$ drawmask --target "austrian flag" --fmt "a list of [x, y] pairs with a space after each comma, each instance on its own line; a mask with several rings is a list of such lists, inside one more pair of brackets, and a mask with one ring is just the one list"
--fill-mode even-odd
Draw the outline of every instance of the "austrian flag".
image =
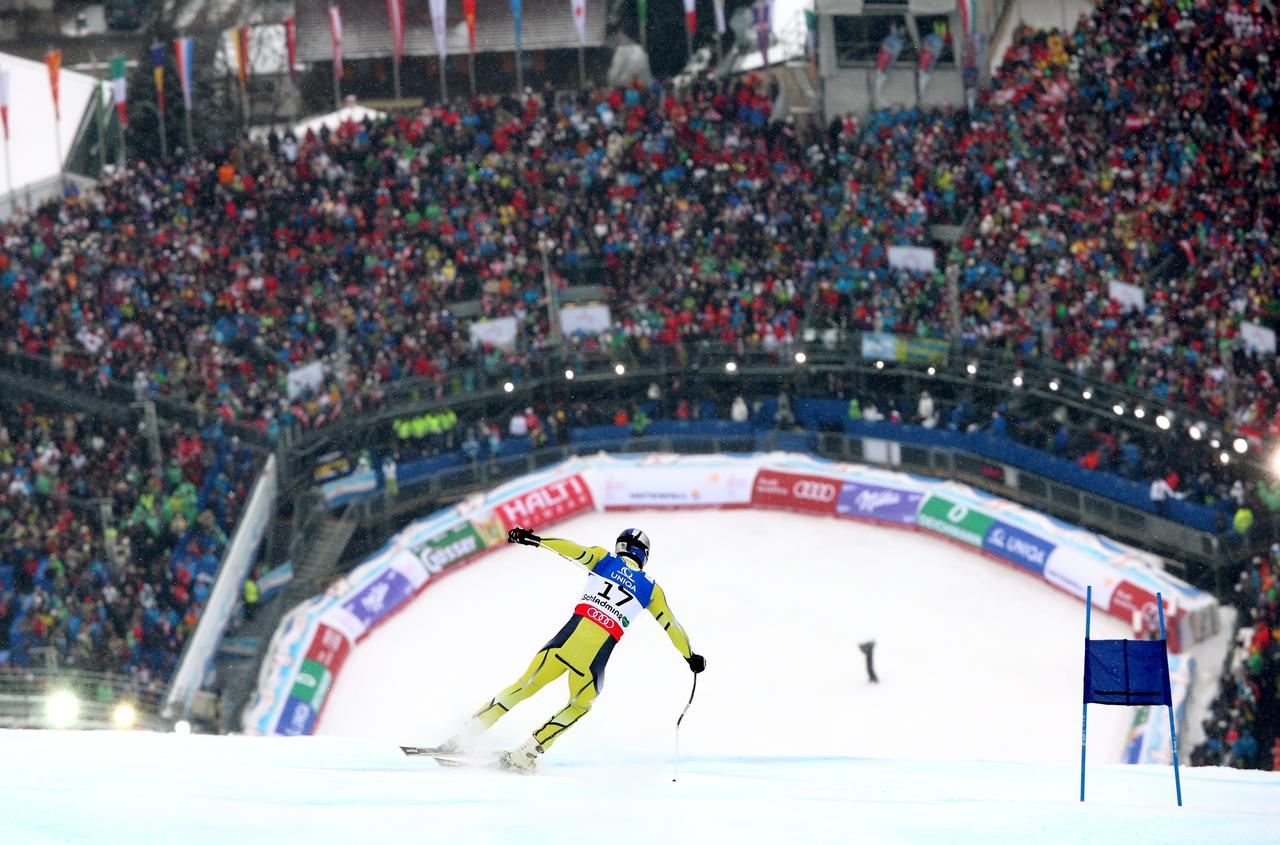
[[574, 23], [577, 33], [580, 46], [585, 46], [585, 0], [571, 0], [571, 9]]
[[693, 35], [696, 30], [696, 0], [684, 0], [684, 8], [688, 32]]

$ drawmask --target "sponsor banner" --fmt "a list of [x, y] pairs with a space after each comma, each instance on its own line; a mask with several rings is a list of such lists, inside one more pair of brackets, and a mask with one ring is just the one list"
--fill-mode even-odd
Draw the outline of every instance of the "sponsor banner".
[[429, 573], [434, 574], [455, 563], [466, 559], [483, 550], [486, 545], [470, 522], [465, 522], [430, 539], [416, 553]]
[[726, 464], [709, 467], [670, 465], [609, 470], [602, 474], [603, 507], [638, 508], [739, 506], [750, 504], [756, 472], [754, 466]]
[[1042, 577], [1049, 558], [1056, 546], [1052, 543], [1007, 523], [995, 521], [984, 535], [982, 547], [987, 551], [1036, 574]]
[[288, 736], [310, 735], [313, 729], [317, 713], [309, 704], [291, 695], [285, 702], [278, 722], [275, 729], [275, 733]]
[[354, 472], [344, 477], [324, 483], [321, 488], [326, 504], [331, 507], [362, 496], [377, 490], [378, 479], [377, 474], [371, 469], [362, 469]]
[[973, 546], [982, 547], [987, 533], [994, 521], [992, 517], [965, 504], [956, 502], [935, 494], [929, 494], [921, 506], [917, 520], [917, 524], [928, 530]]
[[516, 526], [534, 529], [593, 507], [591, 491], [580, 474], [575, 474], [566, 478], [556, 480], [527, 492], [521, 493], [494, 507], [494, 512], [502, 521], [505, 532]]
[[945, 365], [949, 357], [950, 345], [946, 340], [901, 336], [885, 333], [867, 332], [861, 335], [861, 349], [862, 357], [867, 360], [888, 360], [921, 364], [925, 363]]
[[857, 482], [844, 482], [835, 510], [838, 515], [853, 518], [874, 519], [906, 525], [915, 525], [921, 501], [924, 497], [923, 492], [912, 492]]
[[291, 697], [305, 703], [315, 712], [319, 711], [330, 687], [333, 675], [325, 666], [318, 662], [309, 658], [304, 658], [290, 693]]
[[1106, 610], [1111, 606], [1111, 597], [1120, 580], [1119, 573], [1103, 559], [1093, 557], [1076, 549], [1070, 548], [1059, 543], [1044, 569], [1043, 577], [1050, 583], [1082, 600], [1086, 598], [1088, 585], [1093, 587], [1094, 607]]
[[616, 640], [621, 639], [624, 632], [623, 626], [604, 611], [585, 603], [581, 603], [575, 607], [574, 614], [588, 619], [602, 628]]
[[353, 467], [348, 457], [339, 452], [330, 452], [318, 459], [315, 464], [312, 471], [312, 478], [315, 483], [321, 483], [339, 478], [346, 475], [352, 471]]
[[395, 569], [387, 569], [371, 582], [364, 587], [353, 597], [343, 602], [341, 607], [358, 621], [363, 632], [390, 611], [397, 607], [415, 592], [414, 584], [403, 574]]
[[820, 477], [779, 472], [763, 468], [757, 472], [750, 502], [755, 506], [796, 510], [827, 515], [834, 513], [840, 489], [840, 482]]
[[326, 624], [320, 623], [312, 639], [311, 644], [306, 653], [306, 658], [335, 673], [339, 670], [350, 651], [350, 641], [340, 632]]

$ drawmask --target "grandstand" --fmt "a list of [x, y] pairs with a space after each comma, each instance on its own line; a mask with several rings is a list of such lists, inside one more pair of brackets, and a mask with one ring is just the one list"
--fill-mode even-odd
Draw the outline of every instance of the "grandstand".
[[[1212, 596], [1179, 634], [1188, 648], [1224, 635], [1207, 674], [1217, 689], [1191, 710], [1194, 765], [1280, 769], [1280, 408], [1275, 333], [1280, 317], [1280, 80], [1280, 24], [1271, 3], [1102, 2], [1070, 33], [1022, 26], [984, 5], [1008, 44], [971, 110], [907, 102], [885, 109], [841, 107], [825, 121], [782, 116], [764, 76], [693, 74], [684, 82], [563, 91], [573, 73], [518, 98], [508, 93], [509, 6], [481, 3], [482, 96], [417, 107], [197, 149], [173, 159], [144, 158], [44, 202], [12, 201], [0, 217], [0, 727], [45, 727], [50, 694], [74, 686], [82, 725], [233, 732], [271, 665], [268, 646], [293, 607], [332, 586], [412, 521], [577, 455], [791, 453], [953, 482], [1076, 528]], [[348, 7], [348, 58], [372, 66], [386, 51], [382, 3]], [[525, 50], [576, 49], [573, 28], [554, 24], [551, 5], [526, 5]], [[330, 58], [323, 3], [298, 4], [299, 59], [316, 67]], [[408, 17], [407, 55], [425, 59], [436, 51], [424, 5]], [[465, 32], [451, 16], [449, 53], [465, 53]], [[1131, 622], [1139, 636], [1154, 632], [1142, 605]], [[894, 14], [922, 16], [939, 4], [906, 4]], [[587, 46], [605, 49], [603, 14]]]

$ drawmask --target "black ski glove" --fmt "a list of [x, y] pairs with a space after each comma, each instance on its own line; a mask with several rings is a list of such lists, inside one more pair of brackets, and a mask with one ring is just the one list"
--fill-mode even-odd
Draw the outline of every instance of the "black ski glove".
[[516, 543], [535, 547], [540, 545], [541, 538], [528, 529], [517, 526], [513, 528], [508, 532], [507, 539], [508, 543]]
[[704, 657], [695, 653], [686, 659], [693, 673], [696, 674], [703, 672], [706, 666], [706, 662]]

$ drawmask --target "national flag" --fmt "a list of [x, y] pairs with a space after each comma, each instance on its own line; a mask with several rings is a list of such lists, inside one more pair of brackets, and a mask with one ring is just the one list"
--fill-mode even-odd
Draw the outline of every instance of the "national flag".
[[342, 58], [342, 23], [340, 10], [337, 5], [331, 5], [328, 14], [331, 32], [332, 50], [334, 73], [337, 78], [341, 79], [343, 75]]
[[175, 60], [177, 67], [185, 108], [190, 111], [192, 107], [192, 82], [194, 51], [194, 40], [190, 37], [174, 39]]
[[9, 71], [5, 70], [0, 70], [0, 120], [3, 124], [3, 132], [5, 141], [9, 141], [9, 108], [11, 100], [10, 75]]
[[806, 51], [808, 58], [810, 76], [816, 78], [817, 74], [817, 52], [816, 47], [817, 15], [816, 11], [812, 9], [805, 9], [804, 13], [806, 28]]
[[519, 53], [522, 49], [522, 0], [510, 0], [510, 7], [512, 12], [515, 40], [516, 51]]
[[43, 56], [48, 70], [55, 113], [55, 120], [60, 121], [60, 99], [59, 94], [60, 72], [62, 60], [62, 50], [51, 50]]
[[922, 96], [934, 71], [945, 46], [947, 27], [944, 22], [937, 22], [933, 30], [922, 39], [918, 65], [919, 75], [918, 80], [919, 94]]
[[961, 30], [961, 34], [966, 37], [970, 36], [974, 33], [975, 11], [975, 0], [957, 0], [957, 7], [960, 20]]
[[386, 0], [386, 4], [392, 40], [392, 46], [394, 58], [398, 62], [402, 59], [404, 46], [403, 0]]
[[235, 70], [237, 79], [242, 90], [246, 87], [248, 79], [248, 26], [228, 28], [225, 32], [229, 49], [230, 61]]
[[430, 10], [432, 21], [432, 25], [440, 61], [444, 61], [447, 55], [447, 47], [446, 43], [447, 33], [447, 15], [446, 0], [430, 0]]
[[891, 31], [882, 41], [877, 57], [876, 64], [875, 94], [878, 96], [886, 81], [893, 65], [902, 51], [904, 44], [903, 38], [896, 32]]
[[290, 78], [296, 81], [296, 20], [292, 17], [288, 17], [284, 23], [286, 36], [287, 54]]
[[125, 57], [122, 55], [114, 57], [110, 60], [110, 72], [111, 88], [121, 125], [127, 127], [128, 123], [126, 103], [127, 99], [127, 82]]
[[462, 2], [464, 17], [466, 21], [468, 33], [469, 52], [474, 59], [475, 49], [476, 23], [476, 0], [463, 0]]
[[1132, 131], [1141, 130], [1148, 124], [1145, 116], [1139, 115], [1129, 115], [1124, 122], [1125, 128]]
[[683, 0], [687, 29], [692, 36], [696, 31], [696, 0]]
[[753, 27], [757, 35], [758, 44], [765, 68], [769, 67], [768, 47], [771, 33], [771, 0], [762, 0], [752, 7]]
[[164, 46], [162, 42], [155, 42], [150, 46], [150, 51], [157, 101], [157, 107], [160, 112], [164, 112], [165, 108], [164, 89]]
[[570, 0], [573, 19], [577, 33], [580, 46], [585, 46], [585, 0]]
[[716, 34], [723, 35], [727, 30], [725, 14], [724, 0], [713, 0], [713, 5], [715, 16]]

